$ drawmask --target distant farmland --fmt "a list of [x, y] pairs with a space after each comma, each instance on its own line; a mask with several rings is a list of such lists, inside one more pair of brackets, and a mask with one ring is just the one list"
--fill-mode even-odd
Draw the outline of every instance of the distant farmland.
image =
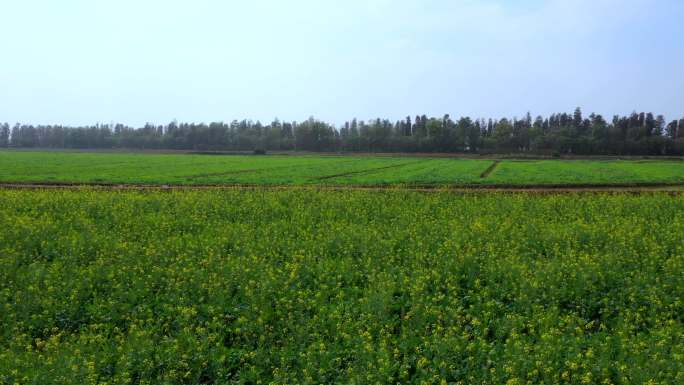
[[671, 185], [684, 184], [684, 162], [673, 160], [503, 160], [411, 157], [288, 155], [252, 156], [248, 155], [214, 156], [184, 154], [31, 152], [0, 151], [0, 183], [94, 184], [205, 185], [315, 185], [346, 186], [474, 186], [489, 185], [495, 186], [602, 185]]

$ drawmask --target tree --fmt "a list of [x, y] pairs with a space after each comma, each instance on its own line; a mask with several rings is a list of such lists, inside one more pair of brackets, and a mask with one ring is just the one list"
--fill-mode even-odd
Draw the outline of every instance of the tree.
[[578, 130], [580, 130], [582, 125], [583, 120], [582, 116], [582, 112], [580, 107], [577, 107], [574, 112], [573, 115], [573, 126]]
[[487, 124], [486, 132], [486, 136], [492, 136], [494, 129], [494, 123], [493, 119], [489, 118]]
[[608, 125], [604, 118], [599, 114], [590, 114], [590, 120], [591, 134], [594, 139], [603, 140], [605, 139], [608, 133], [607, 131]]
[[649, 112], [646, 116], [645, 116], [643, 125], [644, 129], [644, 134], [647, 138], [648, 137], [652, 136], [655, 130], [656, 126], [656, 121], [653, 114]]
[[426, 136], [425, 128], [422, 121], [421, 117], [417, 115], [414, 122], [413, 129], [413, 135], [417, 137], [422, 137]]
[[229, 124], [221, 122], [203, 123], [180, 123], [175, 120], [165, 125], [148, 123], [138, 129], [115, 123], [77, 127], [19, 124], [14, 125], [0, 124], [0, 146], [64, 148], [154, 148], [212, 150], [252, 150], [257, 148], [288, 150], [327, 151], [440, 151], [444, 152], [481, 151], [548, 152], [552, 151], [588, 154], [632, 154], [637, 155], [684, 154], [684, 118], [667, 123], [662, 115], [634, 112], [627, 116], [615, 116], [609, 123], [601, 115], [592, 114], [585, 118], [578, 107], [573, 114], [555, 113], [546, 118], [538, 116], [533, 120], [529, 112], [522, 119], [474, 120], [466, 116], [454, 121], [448, 113], [440, 117], [416, 116], [414, 122], [408, 117], [395, 123], [379, 118], [366, 123], [353, 120], [344, 124], [338, 131], [333, 125], [311, 118], [301, 124], [281, 122], [277, 118], [267, 125], [247, 120], [234, 120]]
[[429, 134], [427, 127], [428, 119], [426, 115], [424, 114], [425, 115], [421, 115], [420, 120], [421, 130], [422, 130], [424, 134], [423, 136], [428, 136]]
[[281, 133], [281, 137], [285, 139], [289, 139], [293, 138], [293, 124], [291, 123], [285, 122], [282, 124]]
[[665, 119], [663, 115], [658, 115], [655, 121], [655, 125], [653, 135], [655, 135], [659, 137], [663, 136], [663, 134], [665, 127]]
[[463, 150], [468, 151], [474, 152], [478, 150], [480, 146], [481, 132], [479, 124], [474, 124], [472, 120], [468, 117], [462, 117], [458, 122], [459, 134], [463, 133], [463, 139], [458, 141], [463, 143]]
[[543, 120], [542, 116], [537, 116], [532, 126], [532, 127], [536, 129], [536, 130], [543, 131], [544, 127], [544, 118]]
[[10, 134], [10, 130], [9, 125], [8, 123], [4, 123], [0, 125], [0, 147], [5, 147], [9, 146]]
[[427, 121], [426, 125], [426, 129], [427, 137], [430, 138], [434, 138], [442, 136], [442, 129], [443, 125], [442, 121], [438, 119], [432, 118]]
[[671, 139], [676, 139], [678, 135], [678, 120], [674, 120], [666, 126], [666, 135]]
[[507, 118], [503, 118], [497, 122], [494, 130], [493, 137], [495, 139], [495, 143], [496, 147], [503, 149], [511, 149], [512, 145], [513, 131], [513, 126]]
[[343, 139], [348, 137], [349, 135], [350, 125], [348, 120], [340, 130], [340, 137], [343, 138]]
[[358, 137], [359, 135], [358, 127], [358, 123], [356, 118], [354, 118], [351, 123], [350, 126], [350, 136], [354, 138]]

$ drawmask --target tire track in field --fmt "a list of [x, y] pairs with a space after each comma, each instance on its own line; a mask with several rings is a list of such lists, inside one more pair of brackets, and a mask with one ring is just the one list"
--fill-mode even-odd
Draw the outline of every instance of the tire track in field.
[[408, 163], [399, 164], [393, 165], [380, 167], [376, 168], [361, 170], [329, 175], [322, 176], [309, 178], [310, 181], [316, 181], [327, 180], [346, 176], [357, 175], [370, 174], [379, 171], [395, 168], [405, 167], [405, 166], [422, 162], [410, 162]]
[[[210, 173], [196, 174], [183, 177], [184, 179], [189, 180], [195, 180], [209, 177], [222, 176], [234, 175], [252, 173], [266, 171], [266, 172], [286, 169], [290, 169], [294, 167], [306, 166], [310, 163], [299, 163], [297, 164], [293, 164], [282, 166], [260, 168], [246, 169], [228, 171], [222, 172]], [[346, 160], [339, 163], [345, 164], [357, 162], [357, 160]]]
[[251, 169], [246, 169], [223, 172], [211, 173], [197, 174], [184, 177], [185, 179], [190, 180], [195, 180], [210, 177], [219, 176], [223, 176], [248, 173], [263, 171], [269, 171], [278, 169], [283, 167], [277, 167], [275, 168]]
[[486, 178], [497, 168], [501, 161], [500, 160], [496, 160], [485, 170], [480, 174], [480, 178], [484, 179]]

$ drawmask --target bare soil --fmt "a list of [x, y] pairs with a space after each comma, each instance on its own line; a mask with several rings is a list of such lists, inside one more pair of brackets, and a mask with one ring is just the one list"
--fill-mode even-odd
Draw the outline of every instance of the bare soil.
[[488, 177], [496, 168], [499, 164], [500, 162], [499, 160], [495, 160], [484, 172], [481, 173], [480, 177], [483, 179]]
[[633, 193], [668, 192], [674, 194], [684, 194], [684, 184], [648, 184], [602, 185], [473, 185], [466, 186], [462, 185], [443, 186], [434, 185], [381, 185], [377, 186], [309, 185], [256, 185], [244, 184], [222, 185], [158, 185], [136, 184], [76, 183], [55, 182], [57, 183], [0, 183], [0, 189], [24, 189], [31, 190], [54, 189], [81, 190], [140, 190], [163, 191], [188, 190], [299, 190], [322, 191], [398, 191], [431, 192], [484, 193], [540, 193], [549, 194], [572, 193]]

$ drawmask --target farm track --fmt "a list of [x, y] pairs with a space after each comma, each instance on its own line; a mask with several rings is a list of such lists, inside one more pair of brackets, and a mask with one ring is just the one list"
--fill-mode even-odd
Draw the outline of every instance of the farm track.
[[195, 180], [203, 178], [218, 176], [236, 175], [241, 174], [252, 173], [262, 171], [272, 171], [272, 168], [266, 168], [264, 169], [248, 169], [229, 171], [225, 172], [209, 173], [193, 175], [185, 177], [188, 180]]
[[[184, 177], [188, 180], [195, 180], [209, 177], [222, 176], [234, 175], [245, 174], [268, 171], [272, 171], [286, 169], [290, 169], [294, 167], [306, 166], [306, 163], [302, 163], [300, 164], [292, 164], [285, 166], [259, 168], [245, 169], [226, 171], [223, 172], [207, 173], [191, 175]], [[347, 160], [343, 162], [343, 164], [347, 164], [356, 162], [356, 160]]]
[[308, 179], [311, 180], [326, 180], [341, 177], [354, 175], [358, 175], [369, 174], [379, 171], [395, 168], [404, 167], [408, 165], [417, 163], [419, 162], [412, 162], [410, 163], [406, 163], [375, 168], [348, 172], [330, 175], [315, 177]]
[[480, 178], [484, 179], [488, 177], [498, 166], [500, 162], [500, 160], [496, 160], [484, 171], [481, 173]]
[[552, 194], [575, 193], [629, 193], [634, 194], [658, 192], [665, 192], [673, 194], [684, 194], [684, 183], [672, 184], [634, 184], [612, 185], [473, 185], [418, 185], [414, 186], [408, 185], [347, 186], [339, 185], [266, 185], [250, 184], [178, 185], [120, 184], [86, 183], [0, 183], [0, 189], [19, 189], [34, 190], [39, 189], [74, 190], [149, 191], [218, 190], [255, 190], [272, 191], [295, 190], [328, 191], [399, 191], [422, 192], [488, 193], [529, 193]]

